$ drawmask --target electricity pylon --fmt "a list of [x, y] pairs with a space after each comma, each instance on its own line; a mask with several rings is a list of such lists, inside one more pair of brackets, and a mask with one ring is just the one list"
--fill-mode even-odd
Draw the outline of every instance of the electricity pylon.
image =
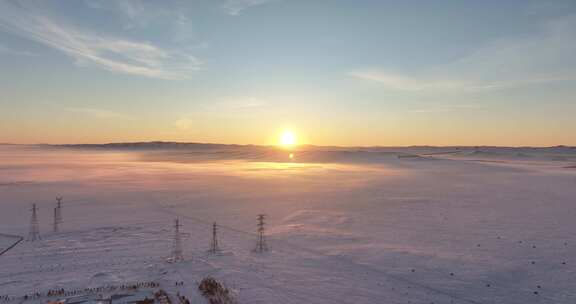
[[62, 222], [63, 224], [62, 215], [62, 202], [63, 198], [61, 197], [56, 197], [57, 205], [54, 209], [53, 229], [53, 232], [59, 232], [59, 226]]
[[173, 244], [171, 260], [173, 262], [179, 262], [184, 260], [183, 257], [181, 241], [181, 237], [180, 230], [181, 224], [179, 223], [179, 219], [175, 219], [174, 231]]
[[258, 236], [256, 247], [253, 251], [260, 253], [268, 251], [268, 247], [266, 243], [265, 234], [265, 230], [264, 228], [265, 224], [264, 219], [265, 221], [265, 215], [260, 213], [257, 217], [258, 222], [257, 226], [257, 230]]
[[37, 209], [36, 204], [33, 204], [31, 211], [32, 211], [29, 234], [28, 235], [27, 241], [35, 241], [40, 239], [39, 224], [38, 225], [37, 213]]
[[58, 207], [55, 207], [54, 210], [53, 231], [55, 233], [59, 232], [59, 229], [58, 224], [59, 226], [58, 217]]
[[212, 237], [209, 253], [214, 254], [216, 254], [220, 252], [220, 249], [218, 244], [217, 231], [217, 224], [215, 221], [212, 226]]
[[63, 197], [58, 197], [56, 198], [57, 202], [57, 214], [56, 212], [57, 217], [56, 217], [58, 224], [59, 224], [63, 223], [62, 208], [62, 203]]

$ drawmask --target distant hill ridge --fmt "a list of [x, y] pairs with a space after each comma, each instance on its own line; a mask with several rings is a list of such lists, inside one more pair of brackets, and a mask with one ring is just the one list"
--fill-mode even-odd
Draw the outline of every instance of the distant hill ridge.
[[[572, 153], [576, 152], [576, 146], [566, 146], [562, 145], [547, 147], [531, 147], [527, 146], [521, 147], [489, 146], [428, 146], [424, 145], [414, 146], [360, 146], [356, 147], [352, 146], [328, 146], [302, 145], [295, 148], [298, 150], [330, 150], [364, 152], [396, 151], [401, 150], [424, 151], [437, 151], [440, 153], [450, 150], [455, 152], [460, 151], [471, 151], [475, 153], [491, 153], [507, 151], [512, 152], [516, 151], [518, 152], [522, 151], [559, 152]], [[234, 144], [207, 143], [187, 142], [154, 141], [149, 142], [128, 142], [97, 144], [77, 144], [47, 145], [55, 147], [82, 148], [121, 149], [224, 149], [228, 148], [239, 149], [264, 149], [275, 148], [275, 146], [268, 145]]]

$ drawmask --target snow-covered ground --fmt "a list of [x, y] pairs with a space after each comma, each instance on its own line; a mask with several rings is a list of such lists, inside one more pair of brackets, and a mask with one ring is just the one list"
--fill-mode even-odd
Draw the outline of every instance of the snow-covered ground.
[[[197, 303], [203, 303], [195, 284], [208, 274], [225, 282], [243, 303], [576, 303], [576, 149], [564, 148], [537, 149], [481, 148], [434, 148], [430, 147], [353, 149], [308, 147], [294, 153], [292, 161], [287, 151], [263, 147], [214, 146], [146, 148], [140, 147], [87, 147], [0, 146], [0, 233], [28, 235], [31, 202], [38, 205], [41, 241], [23, 242], [0, 257], [0, 295], [16, 296], [59, 288], [81, 288], [155, 280], [169, 291], [182, 293]], [[182, 223], [185, 262], [175, 264], [165, 263], [172, 247], [173, 221], [177, 216]], [[256, 240], [256, 214], [267, 214], [267, 237], [271, 251], [264, 254], [252, 253]], [[207, 254], [213, 220], [220, 224], [219, 239], [223, 254], [215, 256]], [[52, 219], [56, 196], [63, 196], [63, 222], [58, 233], [52, 232]], [[184, 281], [184, 286], [174, 286], [176, 281]]]

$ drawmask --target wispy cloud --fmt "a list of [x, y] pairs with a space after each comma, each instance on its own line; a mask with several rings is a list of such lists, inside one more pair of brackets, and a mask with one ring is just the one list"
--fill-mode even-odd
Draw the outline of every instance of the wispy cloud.
[[175, 127], [180, 130], [186, 131], [191, 129], [193, 125], [193, 121], [190, 119], [186, 118], [182, 118], [177, 120], [174, 122], [174, 127]]
[[77, 114], [81, 114], [86, 115], [97, 118], [104, 119], [130, 119], [130, 116], [128, 115], [112, 111], [97, 108], [81, 107], [69, 107], [64, 109], [65, 111]]
[[193, 71], [199, 70], [202, 62], [192, 55], [176, 50], [164, 49], [147, 42], [141, 42], [106, 36], [77, 28], [50, 17], [36, 7], [19, 2], [3, 1], [0, 5], [0, 28], [11, 33], [43, 44], [61, 52], [75, 59], [77, 65], [96, 67], [113, 72], [162, 79], [179, 79], [188, 78]]
[[152, 27], [156, 30], [163, 29], [163, 33], [174, 42], [181, 44], [192, 44], [186, 49], [191, 49], [200, 47], [204, 47], [209, 44], [205, 41], [196, 41], [197, 35], [193, 21], [190, 16], [197, 8], [195, 1], [166, 0], [162, 1], [126, 0], [117, 0], [113, 1], [105, 0], [84, 0], [87, 7], [105, 12], [106, 15], [115, 15], [123, 30], [130, 32], [136, 32], [140, 30], [147, 30]]
[[261, 98], [253, 97], [229, 97], [218, 101], [214, 101], [206, 104], [200, 110], [204, 112], [230, 113], [232, 112], [237, 114], [242, 113], [256, 113], [254, 112], [265, 110], [269, 103]]
[[483, 109], [483, 106], [476, 104], [450, 104], [448, 105], [435, 105], [417, 109], [411, 110], [408, 112], [415, 113], [443, 113], [447, 112], [466, 111], [475, 111]]
[[194, 110], [188, 113], [180, 113], [171, 124], [175, 129], [183, 131], [191, 131], [194, 127], [198, 127], [203, 123], [198, 124], [199, 122], [206, 121], [206, 119], [223, 118], [229, 118], [238, 119], [239, 117], [246, 118], [256, 118], [264, 116], [270, 108], [270, 104], [266, 101], [260, 98], [252, 97], [232, 97], [231, 96], [209, 101], [194, 108]]
[[234, 16], [240, 15], [243, 11], [249, 8], [266, 4], [279, 1], [280, 0], [226, 0], [222, 6], [223, 10], [228, 14]]
[[0, 46], [0, 53], [7, 54], [25, 56], [39, 56], [39, 54], [32, 52], [24, 50], [18, 50], [1, 45]]
[[523, 37], [500, 39], [482, 46], [466, 56], [450, 64], [443, 69], [450, 73], [458, 73], [463, 77], [480, 81], [491, 81], [500, 83], [504, 85], [518, 85], [544, 83], [576, 79], [576, 59], [574, 55], [576, 51], [576, 16], [569, 16], [549, 21], [543, 25], [539, 31]]
[[482, 90], [502, 89], [520, 86], [543, 84], [561, 81], [576, 81], [576, 59], [573, 54], [576, 54], [576, 16], [570, 16], [551, 21], [543, 25], [540, 31], [523, 37], [502, 39], [480, 46], [475, 50], [455, 61], [442, 65], [409, 73], [405, 72], [399, 73], [376, 67], [367, 68], [350, 72], [349, 76], [359, 79], [380, 83], [386, 88], [391, 90], [456, 92], [460, 91], [471, 92]]
[[152, 18], [158, 15], [158, 10], [154, 10], [152, 15], [145, 7], [145, 3], [140, 0], [117, 0], [113, 1], [95, 0], [84, 0], [85, 5], [91, 8], [105, 10], [110, 13], [122, 15], [124, 23], [124, 28], [128, 29], [136, 27], [145, 27]]
[[473, 89], [477, 88], [477, 85], [467, 82], [455, 80], [443, 80], [419, 78], [377, 69], [367, 69], [350, 72], [350, 76], [358, 79], [371, 81], [380, 83], [389, 89], [410, 91], [433, 90], [443, 90], [466, 89]]

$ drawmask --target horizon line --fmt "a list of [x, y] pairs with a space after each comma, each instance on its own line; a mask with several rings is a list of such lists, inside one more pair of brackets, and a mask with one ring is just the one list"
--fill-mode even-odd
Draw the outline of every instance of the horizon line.
[[[102, 146], [125, 145], [131, 145], [158, 144], [201, 145], [228, 146], [241, 146], [246, 147], [250, 146], [263, 147], [278, 147], [278, 145], [270, 144], [244, 144], [226, 143], [204, 142], [161, 141], [153, 140], [151, 141], [139, 141], [117, 142], [93, 143], [64, 143], [60, 144], [40, 143], [12, 143], [0, 142], [0, 145], [31, 146], [58, 146], [62, 147], [83, 146]], [[571, 148], [576, 149], [576, 146], [559, 144], [557, 145], [534, 146], [528, 145], [513, 145], [509, 146], [484, 144], [476, 145], [434, 145], [420, 144], [395, 146], [377, 145], [352, 145], [348, 146], [344, 145], [326, 145], [304, 144], [295, 145], [295, 148], [302, 147], [314, 147], [337, 148], [416, 148], [420, 147], [441, 148]]]

